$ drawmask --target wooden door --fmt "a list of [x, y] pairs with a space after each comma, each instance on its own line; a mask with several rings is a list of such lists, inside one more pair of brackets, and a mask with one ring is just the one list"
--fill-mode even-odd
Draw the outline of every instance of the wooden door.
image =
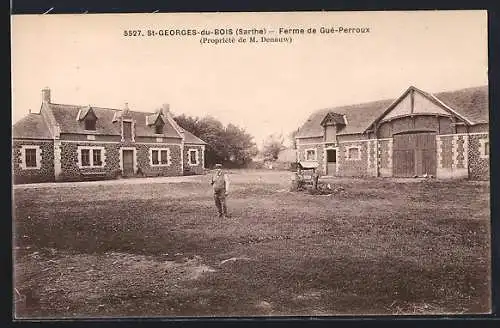
[[396, 177], [407, 177], [422, 176], [426, 174], [431, 175], [436, 175], [436, 148], [435, 133], [417, 133], [394, 135], [393, 138], [393, 175]]
[[123, 160], [123, 176], [132, 176], [134, 173], [134, 151], [132, 150], [122, 150]]
[[435, 133], [421, 133], [417, 135], [416, 146], [416, 150], [418, 153], [419, 160], [416, 169], [416, 176], [431, 175], [436, 176], [436, 166], [437, 162], [436, 155], [436, 137]]
[[331, 176], [335, 175], [336, 171], [336, 157], [337, 157], [335, 149], [327, 149], [326, 151], [327, 159], [327, 163], [326, 174], [330, 176]]

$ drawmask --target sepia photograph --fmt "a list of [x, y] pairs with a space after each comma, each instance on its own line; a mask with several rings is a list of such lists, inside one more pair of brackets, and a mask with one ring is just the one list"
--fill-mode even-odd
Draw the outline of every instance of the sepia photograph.
[[488, 16], [485, 10], [382, 11], [104, 14], [11, 15], [12, 133], [12, 291], [14, 320], [160, 317], [165, 318], [276, 317], [409, 316], [490, 314], [492, 309], [488, 47]]

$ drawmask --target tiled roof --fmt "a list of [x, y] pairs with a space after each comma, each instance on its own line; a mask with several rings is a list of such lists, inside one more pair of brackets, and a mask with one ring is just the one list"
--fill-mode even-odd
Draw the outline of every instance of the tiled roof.
[[[55, 120], [59, 126], [61, 133], [84, 134], [88, 133], [84, 128], [84, 124], [79, 120], [83, 119], [91, 108], [97, 118], [95, 134], [106, 135], [113, 135], [117, 136], [121, 135], [121, 127], [118, 119], [122, 116], [123, 111], [118, 109], [104, 108], [98, 107], [48, 103], [50, 104], [44, 104], [42, 110], [50, 110]], [[40, 114], [30, 114], [18, 122], [13, 127], [13, 137], [18, 138], [46, 138], [51, 139], [50, 133], [47, 125]], [[154, 113], [148, 112], [129, 111], [128, 113], [136, 123], [135, 126], [135, 135], [139, 137], [158, 137], [154, 129], [147, 123], [154, 123], [158, 117], [159, 111]], [[163, 136], [169, 138], [176, 138], [181, 139], [182, 137], [178, 131], [182, 131], [175, 121], [162, 117], [164, 123]], [[188, 131], [184, 131], [185, 139], [185, 143], [198, 144], [207, 144], [205, 142]]]
[[344, 115], [332, 112], [329, 112], [324, 118], [321, 123], [321, 125], [325, 124], [326, 122], [330, 122], [335, 124], [338, 125], [346, 125], [345, 117]]
[[184, 137], [185, 135], [184, 143], [189, 144], [202, 144], [206, 145], [207, 143], [196, 136], [190, 132], [186, 130], [184, 130]]
[[447, 92], [440, 92], [434, 96], [475, 124], [484, 123], [489, 123], [489, 111], [488, 86], [482, 86], [480, 87], [476, 87]]
[[91, 106], [86, 106], [80, 109], [79, 110], [77, 116], [78, 116], [77, 119], [80, 120], [84, 119], [91, 110]]
[[[387, 99], [378, 101], [339, 107], [322, 109], [312, 113], [308, 119], [300, 129], [296, 137], [300, 138], [315, 137], [323, 136], [323, 128], [320, 124], [328, 113], [333, 112], [339, 114], [345, 114], [347, 122], [346, 126], [338, 131], [339, 135], [362, 133], [368, 128], [370, 124], [380, 116], [396, 99]], [[489, 122], [488, 97], [488, 86], [483, 86], [438, 93], [432, 95], [427, 93], [428, 95], [437, 99], [463, 116], [474, 124]]]
[[[153, 114], [151, 114], [146, 116], [146, 124], [149, 126], [155, 124], [158, 119], [158, 118], [161, 114], [162, 113], [157, 112]], [[163, 122], [166, 121], [162, 118], [161, 118]]]
[[14, 124], [12, 128], [12, 137], [15, 138], [43, 139], [52, 139], [48, 128], [41, 114], [31, 113], [26, 116]]
[[[79, 110], [84, 108], [87, 106], [80, 106], [61, 104], [49, 104], [50, 108], [55, 118], [61, 129], [61, 133], [86, 133], [82, 124], [76, 120]], [[114, 122], [115, 114], [121, 112], [121, 110], [115, 109], [96, 107], [91, 107], [97, 117], [96, 128], [96, 134], [109, 135], [121, 135], [121, 127], [117, 121]], [[146, 125], [146, 116], [153, 114], [151, 113], [140, 112], [134, 111], [129, 111], [130, 114], [136, 122], [135, 129], [136, 136], [156, 136], [153, 129]], [[164, 137], [181, 138], [181, 137], [177, 132], [169, 123], [164, 128]]]
[[374, 120], [391, 104], [393, 100], [383, 100], [385, 101], [380, 101], [354, 105], [322, 109], [317, 111], [312, 114], [300, 129], [296, 137], [300, 138], [315, 137], [323, 136], [324, 130], [320, 123], [329, 112], [333, 112], [346, 115], [347, 124], [339, 130], [337, 134], [355, 134], [361, 132]]

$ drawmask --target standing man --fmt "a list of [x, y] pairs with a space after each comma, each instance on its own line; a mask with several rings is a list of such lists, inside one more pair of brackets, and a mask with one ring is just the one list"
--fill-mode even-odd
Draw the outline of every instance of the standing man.
[[228, 194], [229, 188], [229, 180], [226, 173], [222, 172], [222, 164], [216, 164], [216, 170], [215, 174], [211, 177], [211, 184], [213, 187], [215, 204], [218, 210], [219, 218], [227, 218], [227, 213], [226, 198]]

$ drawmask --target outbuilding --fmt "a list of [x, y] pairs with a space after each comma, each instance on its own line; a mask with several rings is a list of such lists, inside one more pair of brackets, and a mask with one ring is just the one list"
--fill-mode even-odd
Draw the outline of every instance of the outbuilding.
[[487, 86], [475, 87], [433, 94], [411, 86], [397, 98], [339, 107], [315, 111], [302, 126], [296, 136], [298, 161], [316, 161], [321, 176], [431, 177], [444, 178], [466, 178], [478, 180], [489, 180], [489, 119], [488, 90]]

